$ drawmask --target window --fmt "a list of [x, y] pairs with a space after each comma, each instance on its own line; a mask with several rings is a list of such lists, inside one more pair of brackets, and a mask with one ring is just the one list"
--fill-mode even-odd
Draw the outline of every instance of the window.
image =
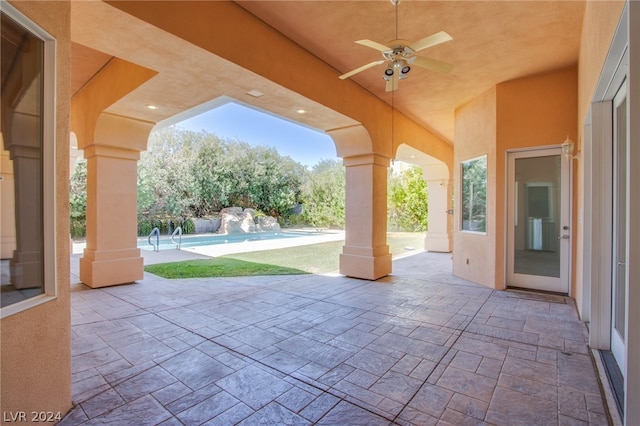
[[56, 295], [54, 262], [54, 199], [55, 87], [55, 47], [53, 38], [7, 3], [2, 0], [1, 25], [1, 68], [0, 191], [0, 316], [4, 317], [52, 299]]
[[487, 155], [462, 162], [461, 178], [462, 184], [462, 202], [461, 204], [462, 230], [482, 233], [486, 233], [486, 200], [487, 178]]

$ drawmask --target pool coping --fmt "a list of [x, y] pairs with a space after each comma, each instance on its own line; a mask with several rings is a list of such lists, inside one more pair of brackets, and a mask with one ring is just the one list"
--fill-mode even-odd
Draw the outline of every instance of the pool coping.
[[[167, 249], [156, 252], [144, 249], [140, 249], [141, 256], [143, 257], [145, 265], [178, 261], [197, 259], [203, 259], [231, 254], [294, 247], [336, 241], [344, 241], [345, 235], [344, 231], [335, 230], [327, 231], [312, 230], [315, 232], [320, 232], [324, 235], [314, 235], [291, 238], [253, 241], [247, 241], [206, 246], [201, 246], [178, 249]], [[77, 255], [82, 253], [86, 247], [86, 243], [82, 241], [72, 241], [72, 254]]]

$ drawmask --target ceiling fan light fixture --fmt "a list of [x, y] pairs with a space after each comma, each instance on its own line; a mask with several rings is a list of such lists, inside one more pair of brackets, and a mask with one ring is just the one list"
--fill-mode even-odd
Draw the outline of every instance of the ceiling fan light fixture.
[[444, 31], [439, 32], [412, 43], [398, 37], [398, 14], [397, 7], [401, 0], [389, 0], [395, 8], [395, 35], [396, 39], [384, 44], [367, 39], [357, 40], [356, 43], [379, 51], [382, 55], [383, 59], [369, 63], [339, 76], [340, 79], [345, 79], [372, 67], [386, 62], [387, 66], [382, 77], [386, 82], [385, 92], [395, 91], [398, 86], [398, 80], [406, 78], [413, 65], [443, 73], [451, 72], [453, 65], [423, 56], [417, 56], [416, 52], [450, 41], [452, 37]]

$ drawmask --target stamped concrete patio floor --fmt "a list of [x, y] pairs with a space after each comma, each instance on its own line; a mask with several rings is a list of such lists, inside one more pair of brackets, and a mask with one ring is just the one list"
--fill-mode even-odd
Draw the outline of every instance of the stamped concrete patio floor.
[[374, 282], [338, 277], [310, 275], [216, 279], [167, 280], [148, 274], [136, 284], [93, 290], [81, 284], [73, 285], [72, 300], [73, 409], [61, 424], [167, 425], [300, 424], [337, 425], [462, 425], [473, 424], [522, 425], [607, 424], [608, 419], [588, 349], [586, 326], [578, 319], [572, 298], [511, 291], [494, 291], [452, 276], [450, 255], [422, 253], [394, 261], [394, 275]]

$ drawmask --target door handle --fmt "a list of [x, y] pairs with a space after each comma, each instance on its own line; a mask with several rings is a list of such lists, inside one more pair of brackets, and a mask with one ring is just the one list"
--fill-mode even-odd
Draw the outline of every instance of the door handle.
[[566, 234], [565, 234], [561, 236], [558, 236], [557, 239], [560, 240], [561, 238], [564, 239], [570, 239], [570, 236]]

